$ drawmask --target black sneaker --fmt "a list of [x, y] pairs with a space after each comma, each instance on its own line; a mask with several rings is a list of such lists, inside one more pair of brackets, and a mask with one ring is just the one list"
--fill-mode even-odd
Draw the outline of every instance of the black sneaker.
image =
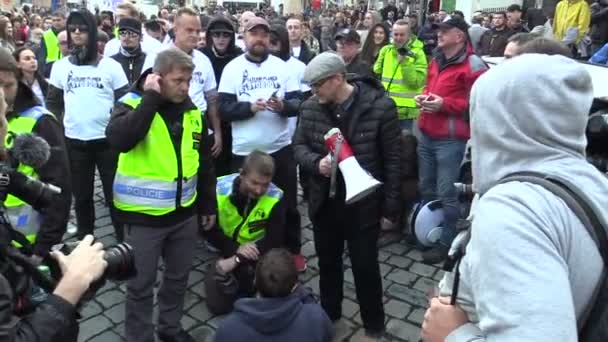
[[449, 247], [440, 243], [429, 250], [422, 252], [423, 263], [427, 264], [432, 265], [442, 262], [448, 257]]
[[172, 336], [162, 333], [158, 332], [158, 337], [161, 342], [195, 342], [194, 338], [187, 333], [186, 331], [182, 330], [181, 329], [178, 333]]

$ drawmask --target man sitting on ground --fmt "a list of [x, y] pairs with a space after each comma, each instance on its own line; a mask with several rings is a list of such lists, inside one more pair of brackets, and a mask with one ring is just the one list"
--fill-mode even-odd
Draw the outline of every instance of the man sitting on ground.
[[247, 298], [239, 299], [235, 304], [234, 312], [227, 316], [218, 329], [215, 336], [215, 342], [265, 342], [278, 341], [301, 342], [330, 342], [333, 338], [333, 331], [331, 323], [324, 311], [315, 301], [311, 292], [307, 289], [298, 285], [298, 272], [291, 255], [286, 249], [272, 249], [258, 261], [255, 276], [255, 286], [258, 292], [257, 298]]
[[255, 265], [260, 256], [272, 248], [281, 246], [283, 240], [286, 209], [283, 197], [283, 191], [271, 182], [275, 168], [273, 158], [268, 154], [255, 149], [245, 160], [240, 174], [233, 174], [218, 178], [217, 185], [218, 225], [201, 232], [212, 245], [218, 247], [222, 256], [211, 268], [211, 273], [205, 278], [207, 305], [210, 311], [215, 314], [224, 314], [230, 312], [236, 299], [240, 297], [253, 296], [255, 292], [253, 285]]

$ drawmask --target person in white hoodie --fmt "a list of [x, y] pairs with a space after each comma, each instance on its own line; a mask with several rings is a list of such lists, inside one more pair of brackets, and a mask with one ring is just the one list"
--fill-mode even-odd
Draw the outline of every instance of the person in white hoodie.
[[432, 299], [422, 327], [423, 341], [518, 341], [577, 341], [577, 323], [582, 323], [595, 301], [594, 294], [599, 284], [604, 266], [596, 244], [574, 212], [559, 198], [539, 185], [516, 181], [498, 184], [506, 176], [517, 172], [530, 171], [541, 173], [570, 183], [583, 193], [605, 227], [608, 227], [608, 179], [585, 160], [585, 130], [593, 97], [591, 78], [581, 64], [565, 57], [536, 54], [524, 54], [502, 63], [480, 77], [473, 88], [471, 96], [471, 134], [473, 189], [482, 196], [474, 208], [470, 239], [460, 266], [460, 282], [456, 305], [449, 305], [453, 282], [452, 273], [447, 273], [440, 285], [440, 297]]

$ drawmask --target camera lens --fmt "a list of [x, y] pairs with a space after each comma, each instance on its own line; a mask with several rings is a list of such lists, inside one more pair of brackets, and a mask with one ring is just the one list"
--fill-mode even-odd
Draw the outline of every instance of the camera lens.
[[103, 277], [111, 280], [120, 281], [126, 280], [136, 275], [136, 272], [132, 247], [126, 243], [121, 243], [117, 245], [107, 248], [104, 257], [108, 265]]

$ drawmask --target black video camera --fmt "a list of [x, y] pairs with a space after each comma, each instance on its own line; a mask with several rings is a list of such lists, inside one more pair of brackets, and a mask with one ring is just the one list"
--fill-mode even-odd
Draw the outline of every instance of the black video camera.
[[[61, 269], [55, 260], [48, 256], [39, 264], [32, 260], [33, 247], [24, 234], [14, 228], [3, 202], [9, 194], [14, 195], [37, 210], [45, 207], [51, 204], [61, 192], [60, 188], [37, 180], [18, 171], [17, 167], [20, 163], [25, 164], [34, 168], [38, 168], [45, 164], [50, 155], [50, 147], [43, 139], [32, 134], [23, 134], [9, 136], [11, 148], [8, 152], [8, 160], [0, 161], [0, 271], [7, 279], [12, 287], [19, 304], [15, 308], [15, 313], [19, 315], [28, 314], [39, 303], [45, 300], [47, 294], [52, 292], [62, 276]], [[108, 280], [122, 281], [128, 279], [136, 274], [132, 247], [124, 242], [106, 249], [104, 257], [108, 265], [102, 277], [90, 286], [89, 290], [81, 300], [89, 299]], [[69, 255], [78, 243], [74, 242], [57, 245], [52, 248]], [[15, 247], [15, 242], [19, 247]]]
[[416, 58], [416, 55], [410, 50], [406, 47], [404, 46], [399, 48], [398, 47], [397, 51], [400, 56], [415, 58]]

